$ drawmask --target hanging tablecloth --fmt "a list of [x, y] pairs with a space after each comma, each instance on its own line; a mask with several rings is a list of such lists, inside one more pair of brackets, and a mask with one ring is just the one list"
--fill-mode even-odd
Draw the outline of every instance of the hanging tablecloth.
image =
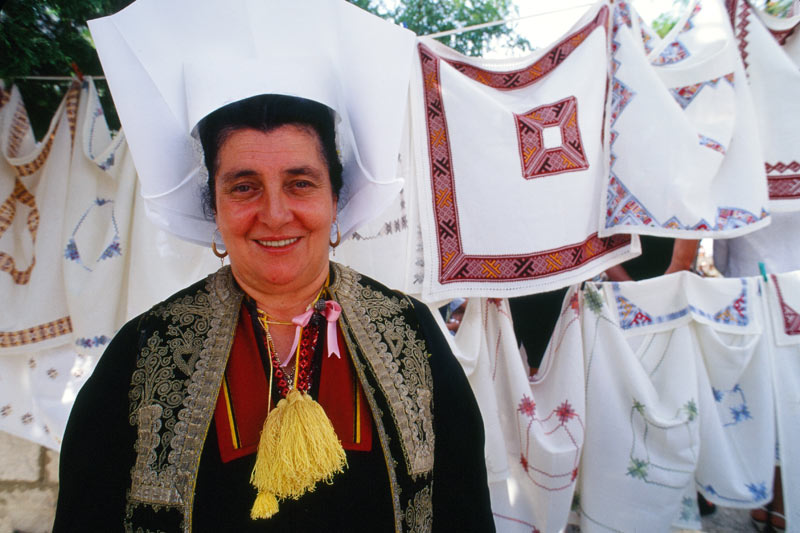
[[[498, 409], [492, 416], [497, 422], [486, 427], [487, 433], [499, 429], [504, 444], [502, 461], [507, 468], [506, 475], [490, 477], [490, 491], [497, 530], [509, 532], [557, 532], [566, 527], [575, 488], [584, 436], [585, 401], [578, 291], [574, 286], [567, 295], [550, 346], [538, 373], [529, 380], [515, 337], [507, 300], [491, 299], [471, 299], [469, 306], [480, 307], [482, 324], [469, 324], [480, 332], [481, 348], [477, 363], [478, 368], [470, 379], [483, 410]], [[466, 325], [462, 322], [457, 338]], [[465, 335], [474, 336], [474, 332], [466, 331]]]
[[[461, 296], [502, 297], [552, 290], [583, 280], [636, 255], [639, 241], [624, 234], [600, 239], [598, 232], [600, 185], [609, 168], [604, 145], [609, 7], [602, 1], [592, 8], [561, 41], [533, 56], [518, 60], [494, 61], [465, 57], [430, 39], [420, 39], [411, 90], [412, 121], [418, 165], [420, 213], [425, 259], [423, 298], [432, 301]], [[582, 83], [574, 83], [578, 73]]]
[[773, 342], [774, 386], [777, 417], [777, 429], [781, 469], [784, 511], [787, 521], [787, 532], [800, 531], [800, 452], [797, 445], [800, 440], [800, 388], [798, 384], [800, 380], [800, 270], [789, 273], [771, 275], [767, 284], [767, 302], [772, 324], [771, 338]]
[[757, 116], [765, 169], [767, 174], [771, 210], [777, 211], [800, 211], [800, 130], [797, 126], [800, 121], [800, 53], [793, 59], [788, 53], [790, 48], [800, 49], [794, 42], [800, 42], [796, 34], [800, 21], [800, 15], [783, 19], [761, 12], [750, 6], [748, 0], [729, 0], [728, 8], [742, 59], [750, 85]]
[[34, 143], [24, 106], [18, 91], [13, 89], [2, 98], [7, 101], [0, 111], [0, 138], [2, 155], [0, 162], [0, 288], [5, 304], [0, 312], [0, 355], [34, 351], [71, 342], [72, 325], [68, 312], [61, 269], [63, 227], [70, 161], [75, 133], [80, 84], [72, 84], [53, 118], [49, 129], [41, 143]]
[[109, 131], [93, 80], [83, 82], [80, 100], [76, 139], [69, 173], [62, 256], [65, 288], [74, 334], [74, 348], [78, 353], [99, 357], [125, 319], [127, 292], [127, 274], [130, 250], [130, 231], [136, 181], [136, 172], [122, 131], [112, 138]]
[[[642, 30], [640, 17], [624, 2], [616, 6], [612, 51], [611, 171], [603, 200], [601, 236], [627, 232], [686, 238], [715, 237], [727, 238], [750, 232], [769, 223], [767, 209], [767, 191], [756, 120], [750, 93], [724, 9], [718, 0], [692, 0], [670, 33], [663, 40], [648, 29]], [[660, 88], [641, 61], [644, 54], [660, 82]]]

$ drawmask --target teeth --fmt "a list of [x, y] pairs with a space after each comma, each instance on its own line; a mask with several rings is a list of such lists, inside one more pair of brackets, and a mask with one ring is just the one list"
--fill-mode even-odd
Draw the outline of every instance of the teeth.
[[289, 245], [299, 240], [299, 238], [293, 238], [291, 239], [280, 240], [274, 241], [270, 241], [256, 240], [260, 245], [268, 247], [281, 247]]

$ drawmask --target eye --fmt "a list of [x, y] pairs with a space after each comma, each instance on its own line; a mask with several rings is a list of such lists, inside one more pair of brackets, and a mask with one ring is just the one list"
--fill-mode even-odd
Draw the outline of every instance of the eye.
[[232, 192], [237, 192], [241, 193], [248, 192], [252, 189], [251, 185], [246, 183], [239, 183], [241, 184], [237, 184], [232, 187]]

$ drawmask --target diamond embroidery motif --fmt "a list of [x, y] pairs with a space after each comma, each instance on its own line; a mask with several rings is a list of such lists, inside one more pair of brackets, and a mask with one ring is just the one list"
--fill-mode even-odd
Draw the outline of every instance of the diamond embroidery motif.
[[[569, 97], [554, 103], [538, 107], [523, 114], [514, 114], [515, 118], [522, 168], [523, 178], [529, 179], [567, 172], [583, 170], [589, 167], [583, 147], [577, 119], [577, 101], [575, 97]], [[559, 128], [562, 145], [548, 148], [545, 139], [544, 131], [552, 128]], [[548, 142], [556, 136], [548, 134]]]

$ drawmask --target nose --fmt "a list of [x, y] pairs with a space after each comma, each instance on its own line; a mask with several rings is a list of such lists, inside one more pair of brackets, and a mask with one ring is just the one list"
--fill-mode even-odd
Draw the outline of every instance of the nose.
[[285, 194], [280, 191], [267, 190], [263, 197], [262, 204], [259, 214], [259, 220], [268, 227], [273, 229], [277, 229], [289, 222], [292, 218], [292, 211]]

